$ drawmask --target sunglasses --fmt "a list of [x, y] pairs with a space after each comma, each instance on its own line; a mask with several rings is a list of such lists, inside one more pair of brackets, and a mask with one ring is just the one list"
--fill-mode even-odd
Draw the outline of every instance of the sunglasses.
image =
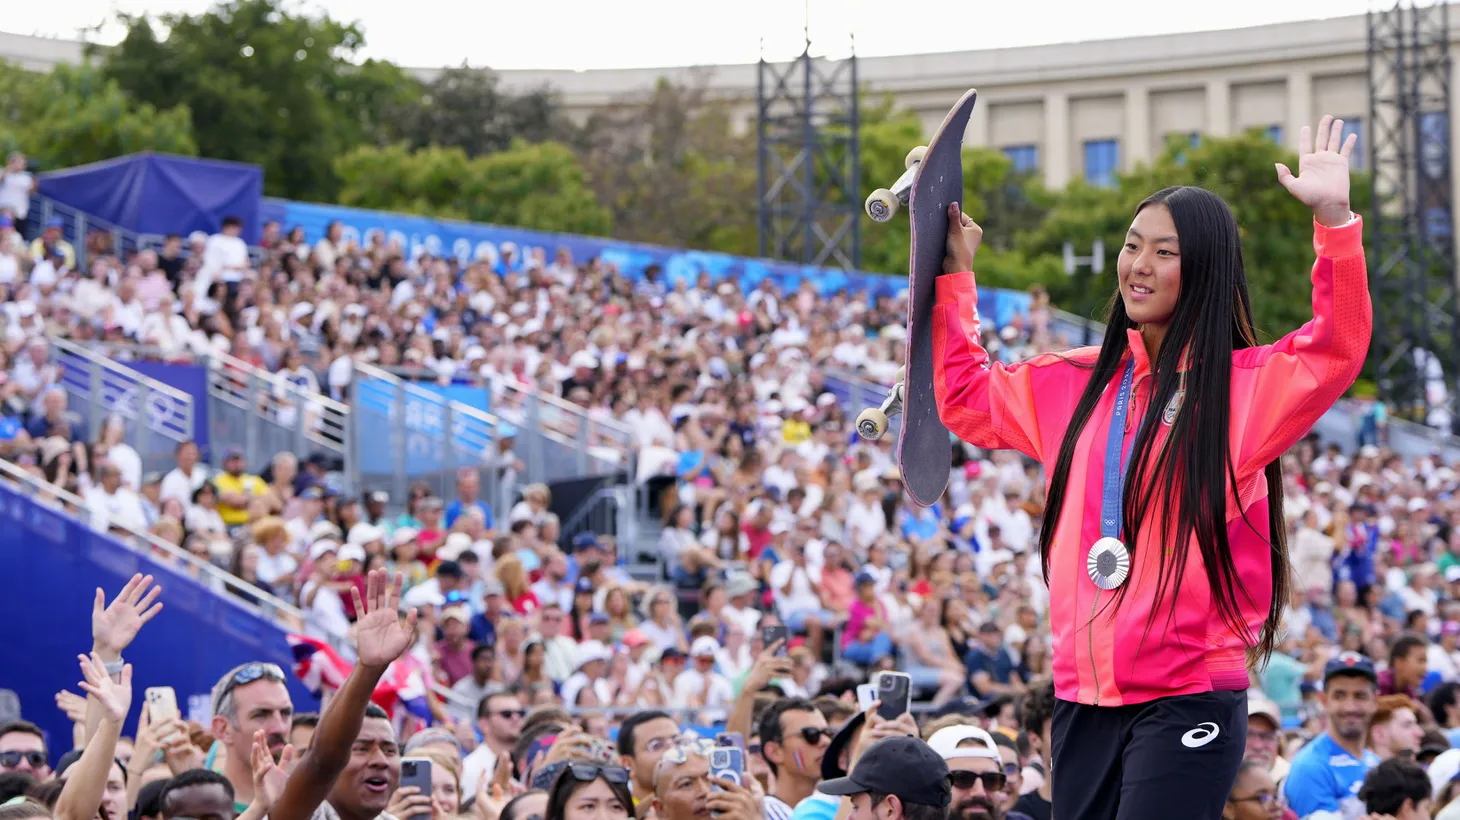
[[799, 733], [800, 735], [807, 744], [816, 745], [824, 738], [829, 740], [835, 736], [835, 732], [829, 728], [823, 727], [803, 727]]
[[219, 712], [220, 705], [237, 687], [265, 679], [284, 683], [286, 679], [282, 670], [279, 666], [269, 663], [253, 662], [240, 667], [226, 682], [215, 699], [213, 705], [213, 710], [215, 714]]
[[576, 780], [583, 782], [590, 782], [600, 777], [600, 776], [610, 784], [626, 784], [629, 780], [629, 773], [626, 767], [585, 763], [574, 763], [567, 767], [567, 772]]
[[526, 713], [526, 709], [519, 709], [515, 710], [500, 710], [489, 713], [494, 716], [508, 719], [515, 718], [520, 719], [525, 717]]
[[8, 769], [17, 767], [23, 759], [33, 768], [39, 768], [47, 762], [46, 753], [35, 751], [6, 751], [0, 753], [0, 766]]
[[954, 789], [967, 790], [972, 789], [975, 783], [981, 781], [985, 792], [1003, 791], [1007, 782], [1007, 776], [1002, 772], [972, 772], [959, 770], [950, 772], [946, 779]]

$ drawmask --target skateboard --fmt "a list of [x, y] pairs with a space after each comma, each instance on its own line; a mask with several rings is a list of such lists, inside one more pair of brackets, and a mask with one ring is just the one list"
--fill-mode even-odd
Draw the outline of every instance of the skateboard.
[[881, 407], [865, 409], [857, 418], [857, 431], [864, 439], [875, 440], [887, 433], [889, 417], [901, 413], [903, 417], [897, 445], [897, 458], [906, 492], [919, 506], [931, 506], [939, 500], [947, 487], [952, 459], [952, 438], [937, 413], [931, 345], [931, 313], [935, 299], [935, 280], [942, 271], [948, 225], [947, 208], [951, 202], [963, 199], [962, 142], [976, 99], [976, 91], [971, 89], [961, 95], [925, 148], [916, 148], [907, 155], [905, 172], [890, 188], [874, 191], [865, 204], [869, 217], [881, 223], [891, 219], [900, 204], [909, 206], [911, 241], [906, 360]]

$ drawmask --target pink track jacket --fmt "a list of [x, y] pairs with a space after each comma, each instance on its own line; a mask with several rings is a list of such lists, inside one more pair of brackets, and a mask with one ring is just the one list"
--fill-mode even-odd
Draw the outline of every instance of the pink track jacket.
[[[1158, 573], [1158, 526], [1142, 526], [1121, 606], [1106, 607], [1116, 593], [1099, 591], [1085, 571], [1088, 548], [1100, 538], [1101, 474], [1116, 387], [1106, 390], [1078, 439], [1068, 476], [1069, 488], [1055, 531], [1050, 562], [1050, 618], [1054, 639], [1052, 665], [1057, 698], [1082, 704], [1116, 706], [1215, 690], [1242, 690], [1248, 686], [1246, 655], [1265, 621], [1272, 592], [1265, 466], [1293, 446], [1351, 385], [1362, 368], [1373, 328], [1360, 218], [1335, 229], [1315, 224], [1316, 259], [1312, 272], [1314, 318], [1273, 345], [1233, 351], [1230, 443], [1237, 484], [1229, 488], [1226, 517], [1236, 573], [1247, 591], [1237, 599], [1248, 634], [1233, 634], [1215, 610], [1197, 545], [1193, 541], [1178, 596], [1168, 589], [1152, 622]], [[1044, 355], [1010, 366], [992, 362], [981, 345], [975, 274], [965, 272], [939, 277], [931, 327], [937, 401], [942, 422], [962, 439], [984, 449], [1014, 449], [1040, 462], [1051, 474], [1070, 418], [1091, 373], [1066, 359], [1094, 362], [1096, 348]], [[1141, 337], [1132, 329], [1127, 342], [1136, 368], [1123, 446], [1129, 447], [1151, 398], [1154, 382]], [[1159, 448], [1171, 427], [1163, 422], [1152, 445]]]

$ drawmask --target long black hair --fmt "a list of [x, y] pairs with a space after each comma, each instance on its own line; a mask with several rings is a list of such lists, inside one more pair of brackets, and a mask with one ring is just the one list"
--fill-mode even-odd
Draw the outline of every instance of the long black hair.
[[[1238, 594], [1252, 601], [1234, 568], [1226, 526], [1227, 488], [1238, 482], [1229, 449], [1232, 351], [1257, 345], [1237, 221], [1221, 197], [1194, 186], [1164, 188], [1143, 201], [1135, 211], [1161, 204], [1169, 211], [1180, 241], [1181, 291], [1153, 366], [1154, 389], [1132, 449], [1123, 499], [1125, 541], [1133, 551], [1143, 524], [1160, 527], [1157, 541], [1185, 545], [1195, 536], [1210, 587], [1213, 603], [1224, 624], [1240, 637], [1250, 635], [1239, 610]], [[1040, 542], [1044, 579], [1049, 580], [1051, 547], [1066, 494], [1069, 472], [1076, 444], [1106, 386], [1117, 376], [1128, 347], [1127, 330], [1136, 328], [1117, 289], [1109, 307], [1106, 333], [1095, 362], [1075, 363], [1093, 370], [1063, 438], [1050, 485]], [[1273, 650], [1282, 609], [1290, 594], [1281, 466], [1276, 460], [1265, 466], [1269, 513], [1266, 532], [1244, 517], [1245, 523], [1271, 544], [1272, 593], [1267, 616], [1248, 661], [1265, 662]], [[1177, 596], [1190, 550], [1160, 550], [1159, 578], [1147, 632], [1165, 595]], [[1180, 385], [1186, 392], [1163, 445], [1157, 451], [1153, 445], [1162, 415]], [[1127, 590], [1125, 585], [1112, 600], [1117, 603]]]

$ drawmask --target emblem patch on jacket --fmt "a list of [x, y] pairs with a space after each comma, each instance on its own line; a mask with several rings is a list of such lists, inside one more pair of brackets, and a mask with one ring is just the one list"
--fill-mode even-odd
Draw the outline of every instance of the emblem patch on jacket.
[[1172, 425], [1181, 407], [1184, 397], [1184, 389], [1179, 389], [1173, 393], [1170, 400], [1164, 410], [1162, 420], [1164, 425], [1168, 427]]

